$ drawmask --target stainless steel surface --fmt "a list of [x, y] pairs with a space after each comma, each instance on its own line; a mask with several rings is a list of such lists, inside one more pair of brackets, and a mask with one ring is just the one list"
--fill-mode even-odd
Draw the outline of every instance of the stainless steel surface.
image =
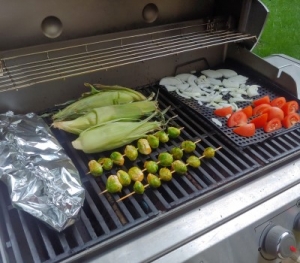
[[252, 0], [243, 0], [242, 5], [242, 7], [240, 19], [238, 29], [239, 32], [245, 32], [246, 30], [246, 25], [247, 27], [250, 12], [252, 3]]

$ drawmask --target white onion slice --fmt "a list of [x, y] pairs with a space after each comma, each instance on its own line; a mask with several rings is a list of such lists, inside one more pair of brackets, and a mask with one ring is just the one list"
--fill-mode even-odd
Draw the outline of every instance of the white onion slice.
[[230, 81], [236, 82], [240, 84], [245, 84], [248, 79], [249, 78], [241, 75], [239, 75], [232, 77], [228, 78], [229, 82]]
[[187, 99], [190, 99], [191, 97], [181, 93], [178, 89], [176, 89], [176, 93], [180, 96]]
[[249, 97], [253, 97], [259, 95], [258, 91], [258, 87], [260, 86], [256, 85], [251, 85], [249, 86], [248, 86], [247, 90], [247, 94]]
[[220, 69], [216, 70], [216, 71], [221, 73], [223, 76], [223, 77], [228, 78], [238, 75], [235, 71], [228, 69]]
[[223, 75], [221, 73], [214, 70], [213, 70], [207, 69], [209, 70], [204, 70], [200, 72], [208, 77], [213, 78], [217, 79], [215, 78], [221, 78]]
[[183, 83], [185, 84], [179, 84], [175, 86], [181, 91], [185, 91], [188, 87], [189, 88], [190, 85], [187, 83]]
[[187, 82], [189, 77], [193, 74], [185, 73], [181, 73], [183, 74], [179, 74], [174, 77], [178, 79], [179, 79], [183, 82]]
[[166, 85], [163, 86], [167, 89], [167, 91], [171, 92], [176, 90], [178, 88], [176, 86]]
[[188, 82], [190, 86], [197, 86], [196, 79], [197, 81], [197, 77], [194, 75], [190, 75], [190, 77], [189, 77], [187, 82]]
[[179, 84], [182, 84], [182, 81], [174, 77], [165, 77], [161, 79], [159, 83], [159, 85], [164, 85], [162, 86], [168, 85], [175, 86]]
[[221, 121], [215, 118], [211, 118], [212, 122], [214, 122], [217, 126], [222, 127], [222, 125]]

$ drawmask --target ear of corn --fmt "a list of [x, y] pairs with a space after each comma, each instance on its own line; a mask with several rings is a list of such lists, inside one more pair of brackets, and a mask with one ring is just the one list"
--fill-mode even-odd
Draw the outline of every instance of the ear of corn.
[[57, 121], [53, 122], [53, 127], [58, 128], [71, 133], [78, 134], [90, 127], [104, 123], [113, 120], [125, 118], [133, 120], [139, 120], [143, 115], [151, 113], [157, 109], [157, 101], [140, 101], [127, 104], [106, 106], [98, 108], [93, 109], [88, 113], [83, 116], [77, 118], [73, 120], [67, 121]]
[[[131, 89], [119, 86], [105, 86], [97, 84], [95, 86], [101, 90], [92, 89], [92, 91], [88, 93], [83, 94], [83, 98], [82, 98], [63, 109], [52, 116], [52, 119], [57, 121], [64, 120], [68, 120], [73, 119], [88, 113], [93, 109], [96, 108], [111, 105], [122, 104], [129, 103], [135, 101], [142, 101], [148, 99], [144, 95], [139, 92], [135, 91]], [[92, 87], [94, 87], [89, 84], [85, 84]]]

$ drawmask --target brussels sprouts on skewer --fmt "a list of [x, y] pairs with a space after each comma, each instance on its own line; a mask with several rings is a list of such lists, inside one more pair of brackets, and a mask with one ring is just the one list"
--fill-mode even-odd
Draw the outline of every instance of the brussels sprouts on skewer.
[[144, 175], [142, 171], [142, 170], [135, 166], [133, 167], [131, 167], [128, 172], [129, 175], [132, 181], [142, 181], [144, 179]]
[[169, 138], [175, 139], [176, 138], [180, 135], [181, 131], [181, 129], [174, 127], [169, 127], [168, 126], [167, 131]]
[[215, 149], [212, 148], [212, 147], [209, 147], [205, 148], [205, 149], [203, 154], [205, 158], [213, 158], [215, 155]]
[[187, 171], [187, 164], [186, 164], [180, 160], [177, 160], [172, 163], [172, 167], [173, 171], [174, 171], [180, 174], [185, 174]]
[[160, 142], [165, 143], [169, 141], [169, 137], [167, 133], [161, 130], [161, 131], [156, 132], [154, 135], [158, 138]]
[[132, 193], [143, 194], [145, 189], [144, 190], [144, 186], [140, 181], [136, 181], [133, 186], [133, 188], [134, 192]]
[[114, 151], [116, 152], [112, 152], [110, 156], [110, 158], [113, 162], [115, 164], [121, 166], [123, 165], [125, 161], [123, 155], [121, 153]]
[[138, 155], [138, 151], [136, 147], [132, 145], [128, 145], [125, 147], [124, 154], [130, 161], [133, 161], [137, 159]]
[[156, 173], [158, 169], [158, 165], [157, 162], [153, 161], [146, 161], [144, 164], [144, 168], [150, 173]]
[[172, 178], [172, 173], [168, 168], [164, 167], [160, 169], [159, 172], [159, 179], [165, 181], [170, 181]]
[[147, 177], [147, 181], [150, 186], [154, 188], [157, 188], [161, 186], [161, 182], [159, 178], [156, 175], [149, 173]]
[[164, 152], [162, 153], [160, 153], [158, 157], [158, 161], [160, 165], [165, 167], [170, 166], [171, 166], [171, 165], [173, 161], [173, 157], [170, 153]]
[[142, 154], [147, 155], [151, 153], [152, 151], [152, 150], [147, 139], [139, 139], [137, 143], [138, 151]]
[[102, 166], [104, 170], [111, 170], [113, 166], [113, 161], [109, 158], [108, 158], [104, 157], [106, 158], [101, 158], [98, 160], [98, 164], [99, 162]]
[[158, 137], [154, 136], [156, 135], [149, 134], [151, 135], [147, 135], [147, 140], [149, 144], [152, 149], [155, 149], [159, 147], [159, 141]]
[[175, 160], [178, 160], [182, 158], [183, 156], [183, 150], [181, 148], [177, 147], [173, 147], [170, 152]]
[[99, 176], [103, 174], [103, 170], [102, 165], [95, 160], [90, 160], [92, 161], [89, 161], [88, 165], [89, 169], [89, 173], [93, 175], [94, 176]]
[[199, 167], [201, 164], [201, 162], [199, 158], [193, 155], [191, 157], [190, 155], [186, 161], [187, 164], [195, 168]]
[[126, 186], [130, 185], [131, 181], [131, 178], [129, 174], [122, 170], [120, 170], [117, 172], [117, 176], [119, 181], [122, 185], [122, 186]]
[[115, 175], [110, 175], [107, 180], [106, 185], [106, 190], [110, 193], [114, 193], [121, 192], [122, 188], [122, 184], [119, 181], [117, 176]]
[[196, 143], [189, 140], [185, 140], [187, 141], [183, 141], [181, 144], [181, 147], [183, 151], [187, 153], [191, 153], [191, 152], [195, 151], [196, 147]]

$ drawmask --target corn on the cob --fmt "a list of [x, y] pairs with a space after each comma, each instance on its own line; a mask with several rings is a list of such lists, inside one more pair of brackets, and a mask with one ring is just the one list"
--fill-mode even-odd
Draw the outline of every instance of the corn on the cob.
[[133, 120], [138, 120], [144, 115], [151, 113], [157, 109], [157, 101], [140, 101], [126, 104], [118, 105], [113, 105], [101, 107], [93, 109], [88, 113], [83, 116], [77, 118], [73, 120], [67, 121], [54, 121], [52, 125], [53, 127], [58, 128], [71, 133], [78, 134], [90, 127], [109, 121], [117, 119], [126, 118]]
[[93, 89], [88, 93], [84, 93], [82, 98], [63, 109], [52, 116], [52, 119], [57, 121], [74, 119], [85, 114], [86, 114], [95, 108], [111, 105], [122, 104], [128, 103], [136, 101], [142, 101], [147, 99], [144, 95], [139, 92], [132, 90], [132, 89], [119, 86], [105, 86], [97, 84], [93, 85], [100, 89], [100, 90], [95, 89], [92, 85], [88, 84], [84, 85], [89, 86]]

